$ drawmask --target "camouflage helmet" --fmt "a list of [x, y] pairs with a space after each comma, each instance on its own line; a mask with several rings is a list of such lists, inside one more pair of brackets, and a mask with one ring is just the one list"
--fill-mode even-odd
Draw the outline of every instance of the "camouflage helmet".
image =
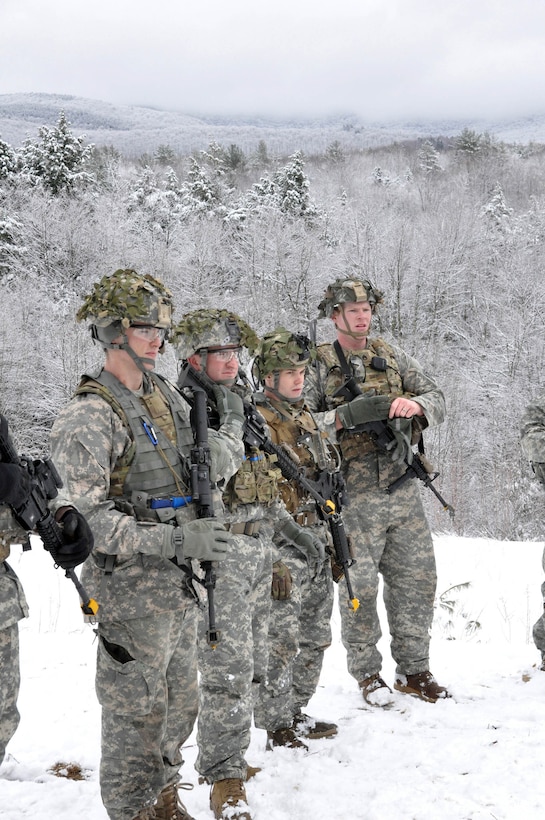
[[283, 370], [291, 370], [305, 365], [316, 357], [316, 351], [309, 338], [300, 334], [294, 334], [282, 327], [278, 328], [264, 335], [259, 345], [252, 368], [254, 379], [258, 382], [263, 382], [267, 375]]
[[338, 279], [330, 285], [325, 291], [323, 299], [318, 306], [319, 318], [331, 318], [335, 309], [344, 303], [351, 302], [369, 302], [374, 313], [377, 305], [382, 302], [383, 293], [374, 287], [369, 280], [352, 278], [346, 278], [344, 279]]
[[109, 343], [131, 325], [146, 325], [168, 330], [171, 326], [173, 305], [171, 293], [160, 281], [149, 275], [141, 275], [131, 269], [119, 269], [112, 274], [103, 276], [101, 280], [93, 286], [93, 290], [85, 299], [76, 316], [78, 321], [87, 320], [91, 326], [93, 337], [104, 343]]
[[222, 309], [202, 309], [190, 312], [184, 315], [174, 328], [172, 342], [176, 347], [178, 358], [185, 359], [198, 351], [229, 346], [247, 348], [251, 355], [255, 352], [259, 339], [256, 334], [249, 325], [235, 313]]

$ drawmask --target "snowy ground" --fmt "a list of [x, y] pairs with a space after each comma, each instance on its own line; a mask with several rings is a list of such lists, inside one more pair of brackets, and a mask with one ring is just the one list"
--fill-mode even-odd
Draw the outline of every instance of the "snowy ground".
[[[444, 536], [435, 538], [439, 574], [438, 597], [432, 645], [432, 672], [453, 692], [453, 699], [431, 705], [397, 693], [397, 708], [389, 711], [365, 708], [355, 682], [346, 671], [344, 651], [339, 640], [339, 615], [334, 610], [334, 641], [326, 656], [320, 686], [307, 711], [340, 724], [337, 738], [312, 742], [309, 753], [286, 749], [264, 752], [265, 732], [254, 730], [248, 760], [264, 769], [246, 786], [254, 820], [512, 820], [542, 818], [545, 805], [545, 673], [535, 669], [539, 659], [531, 639], [531, 628], [541, 609], [541, 544], [500, 542]], [[82, 626], [76, 592], [60, 570], [54, 571], [49, 557], [36, 542], [32, 553], [14, 553], [12, 564], [24, 582], [32, 616], [21, 625], [23, 684], [19, 703], [22, 719], [0, 771], [0, 817], [9, 820], [108, 820], [98, 792], [99, 709], [94, 692], [95, 645], [91, 626]], [[183, 778], [196, 786], [182, 798], [196, 820], [211, 820], [207, 786], [199, 785], [193, 765], [197, 750], [192, 736], [184, 752]], [[55, 776], [48, 770], [57, 762], [77, 763], [87, 778], [77, 781]], [[392, 683], [394, 668], [383, 638], [384, 678]]]

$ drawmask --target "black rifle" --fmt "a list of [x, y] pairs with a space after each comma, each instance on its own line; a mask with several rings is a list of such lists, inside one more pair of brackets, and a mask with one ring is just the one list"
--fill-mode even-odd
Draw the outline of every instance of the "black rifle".
[[[194, 431], [195, 442], [190, 452], [190, 471], [192, 499], [196, 506], [197, 518], [210, 518], [215, 517], [211, 492], [210, 469], [210, 450], [208, 440], [207, 394], [196, 380], [190, 378], [190, 372], [186, 371], [180, 378], [178, 387], [189, 387], [192, 392], [192, 424]], [[204, 573], [204, 579], [194, 578], [206, 588], [208, 604], [208, 623], [207, 640], [212, 649], [215, 649], [220, 639], [220, 633], [216, 626], [215, 619], [215, 598], [214, 593], [216, 582], [216, 574], [212, 561], [202, 561], [201, 566]]]
[[[449, 512], [450, 516], [454, 518], [455, 509], [442, 496], [432, 483], [440, 474], [436, 471], [430, 472], [426, 467], [421, 455], [413, 452], [411, 462], [405, 457], [404, 462], [407, 468], [402, 475], [388, 486], [387, 492], [392, 493], [408, 480], [416, 477], [428, 488], [432, 491], [442, 505], [444, 510]], [[395, 434], [384, 419], [379, 421], [366, 422], [352, 429], [357, 432], [363, 431], [369, 433], [376, 445], [381, 449], [389, 451], [396, 441]], [[354, 376], [345, 375], [345, 380], [341, 386], [333, 395], [333, 397], [341, 396], [349, 401], [363, 394]]]
[[[293, 460], [282, 446], [274, 443], [268, 434], [265, 420], [251, 402], [243, 401], [245, 420], [243, 435], [244, 442], [250, 447], [254, 447], [276, 457], [279, 468], [286, 479], [294, 481], [314, 499], [318, 514], [329, 526], [335, 551], [335, 558], [345, 578], [349, 599], [349, 606], [355, 611], [359, 606], [359, 600], [354, 596], [348, 570], [356, 561], [351, 555], [347, 537], [340, 511], [342, 499], [342, 485], [334, 475], [323, 470], [318, 481], [308, 479], [298, 464]], [[185, 362], [180, 371], [179, 387], [185, 384], [197, 384], [200, 390], [204, 390], [213, 404], [215, 400], [211, 381], [202, 371], [195, 371], [189, 363]]]
[[[7, 419], [0, 413], [0, 460], [5, 463], [12, 463], [25, 469], [30, 480], [30, 490], [26, 501], [18, 508], [12, 507], [14, 518], [26, 532], [36, 531], [42, 540], [44, 548], [50, 552], [54, 558], [56, 551], [66, 543], [62, 530], [49, 509], [48, 502], [58, 496], [58, 489], [62, 487], [62, 481], [55, 467], [50, 459], [33, 460], [26, 456], [19, 456], [10, 437]], [[85, 615], [97, 615], [99, 604], [89, 597], [73, 569], [66, 569], [65, 574], [74, 584], [82, 601], [81, 608]], [[28, 535], [22, 550], [31, 550], [30, 536]]]

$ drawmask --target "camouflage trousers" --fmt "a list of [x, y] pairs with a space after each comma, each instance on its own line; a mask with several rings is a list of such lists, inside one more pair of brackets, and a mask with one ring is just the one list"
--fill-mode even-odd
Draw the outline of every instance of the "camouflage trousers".
[[351, 462], [345, 474], [349, 504], [342, 510], [346, 530], [351, 539], [356, 561], [349, 571], [355, 595], [360, 599], [360, 607], [356, 611], [340, 605], [342, 640], [347, 652], [348, 671], [359, 681], [381, 671], [382, 657], [377, 648], [381, 633], [377, 604], [380, 573], [383, 580], [383, 592], [391, 639], [391, 652], [400, 674], [413, 674], [429, 669], [429, 645], [436, 585], [436, 568], [432, 538], [423, 508], [417, 480], [408, 480], [390, 495], [380, 486], [376, 477], [362, 469], [358, 462]]
[[13, 736], [18, 726], [20, 717], [17, 707], [17, 701], [20, 685], [19, 640], [18, 624], [16, 623], [0, 631], [0, 764], [4, 757], [7, 744]]
[[182, 764], [181, 747], [191, 733], [196, 719], [198, 702], [197, 688], [196, 631], [198, 610], [193, 601], [188, 600], [186, 609], [120, 622], [100, 622], [98, 629], [99, 640], [97, 661], [96, 690], [102, 709], [102, 751], [100, 769], [101, 795], [110, 820], [132, 820], [143, 807], [152, 805], [161, 791], [167, 786], [178, 782], [178, 771]]
[[333, 601], [333, 584], [329, 559], [324, 563], [317, 574], [312, 577], [307, 560], [295, 549], [285, 545], [278, 550], [280, 558], [289, 568], [292, 576], [292, 592], [290, 598], [283, 600], [273, 600], [269, 624], [269, 659], [266, 680], [262, 681], [254, 709], [255, 726], [271, 731], [291, 726], [295, 715], [305, 707], [317, 688], [321, 671], [324, 653], [331, 642], [331, 627], [330, 623]]
[[254, 696], [267, 671], [267, 635], [271, 596], [272, 563], [270, 541], [264, 534], [257, 536], [234, 535], [235, 542], [222, 562], [218, 565], [215, 595], [217, 623], [220, 633], [220, 641], [214, 650], [206, 642], [207, 618], [202, 618], [199, 628], [199, 645], [198, 658], [200, 677], [198, 730], [197, 734], [198, 754], [195, 766], [199, 773], [211, 783], [228, 778], [245, 778], [247, 767], [245, 755], [250, 742]]

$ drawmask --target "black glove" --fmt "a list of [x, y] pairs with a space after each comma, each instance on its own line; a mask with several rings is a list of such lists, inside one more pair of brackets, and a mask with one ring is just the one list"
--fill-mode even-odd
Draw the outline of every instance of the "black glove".
[[362, 395], [355, 398], [346, 404], [340, 405], [337, 409], [337, 415], [345, 429], [351, 429], [365, 423], [381, 420], [385, 420], [388, 416], [391, 400], [388, 396], [383, 395], [373, 396], [368, 396]]
[[73, 508], [68, 508], [59, 521], [61, 525], [65, 542], [63, 546], [51, 553], [55, 563], [66, 570], [72, 569], [84, 562], [93, 548], [94, 540], [92, 532], [83, 515]]
[[0, 503], [8, 504], [16, 510], [23, 506], [30, 496], [31, 482], [27, 470], [16, 464], [0, 462]]

